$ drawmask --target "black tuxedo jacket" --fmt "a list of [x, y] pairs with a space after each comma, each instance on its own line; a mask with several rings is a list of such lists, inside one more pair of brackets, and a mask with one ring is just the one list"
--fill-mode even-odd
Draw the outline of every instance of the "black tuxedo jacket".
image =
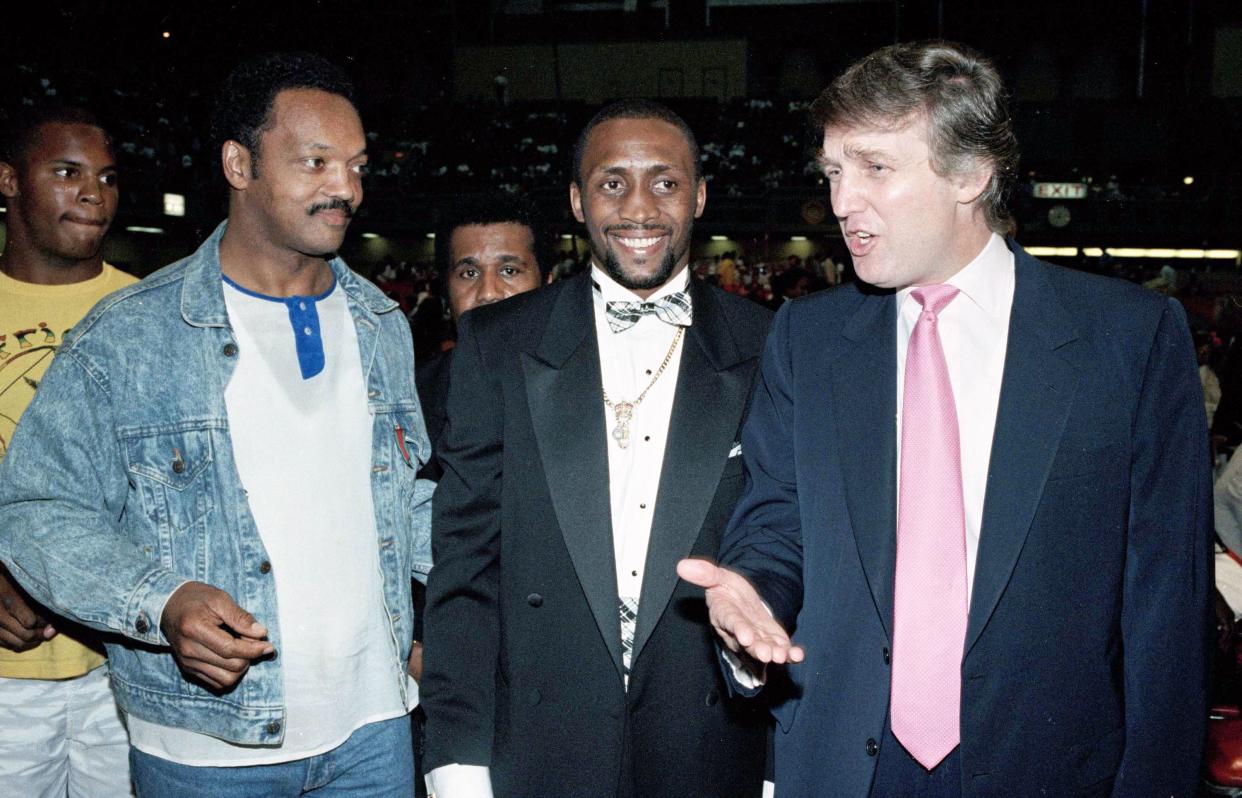
[[[962, 664], [961, 723], [962, 796], [1195, 796], [1205, 723], [1206, 637], [1211, 581], [1211, 509], [1205, 417], [1190, 336], [1179, 304], [1122, 282], [1046, 265], [1015, 247], [1016, 283]], [[747, 575], [808, 655], [782, 685], [776, 670], [768, 693], [781, 728], [776, 734], [777, 798], [865, 797], [870, 789], [889, 704], [896, 538], [896, 301], [893, 294], [852, 284], [787, 304], [776, 318], [743, 440], [751, 481], [725, 539], [720, 561]]]
[[447, 417], [447, 397], [449, 386], [452, 352], [451, 348], [420, 360], [416, 364], [416, 386], [432, 452], [431, 456], [419, 471], [418, 477], [438, 482], [442, 473], [438, 452]]
[[768, 310], [691, 280], [694, 321], [686, 334], [640, 600], [628, 693], [622, 682], [620, 630], [610, 511], [606, 424], [589, 274], [466, 313], [453, 359], [447, 423], [439, 452], [444, 470], [434, 501], [433, 553], [426, 620], [426, 669], [420, 698], [428, 716], [426, 770], [450, 763], [489, 765], [497, 797], [756, 798], [762, 784], [767, 722], [764, 709], [728, 696], [716, 663], [714, 633], [707, 621], [701, 592], [676, 579], [675, 563], [687, 555], [713, 556], [744, 484], [741, 458], [734, 453], [770, 320]]

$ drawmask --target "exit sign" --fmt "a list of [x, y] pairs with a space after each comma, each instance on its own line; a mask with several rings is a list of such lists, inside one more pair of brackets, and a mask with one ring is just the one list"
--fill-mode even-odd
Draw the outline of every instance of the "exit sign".
[[1034, 186], [1033, 194], [1035, 198], [1067, 200], [1084, 199], [1087, 194], [1087, 184], [1081, 183], [1036, 182]]

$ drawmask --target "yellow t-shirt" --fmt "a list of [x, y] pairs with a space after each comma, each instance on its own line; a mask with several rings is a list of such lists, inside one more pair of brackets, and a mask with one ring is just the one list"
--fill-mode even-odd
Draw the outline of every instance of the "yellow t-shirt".
[[[99, 275], [86, 281], [65, 285], [40, 285], [22, 282], [0, 272], [0, 459], [4, 456], [19, 418], [29, 404], [56, 350], [69, 330], [104, 296], [137, 280], [105, 263]], [[0, 647], [0, 678], [60, 679], [80, 676], [104, 663], [104, 658], [98, 646], [81, 643], [63, 632], [29, 651], [19, 653]]]

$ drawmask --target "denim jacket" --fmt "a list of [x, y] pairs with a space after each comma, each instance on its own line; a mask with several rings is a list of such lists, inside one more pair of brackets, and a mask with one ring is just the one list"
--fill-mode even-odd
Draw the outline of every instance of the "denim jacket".
[[[224, 591], [265, 625], [278, 654], [281, 649], [274, 580], [234, 462], [224, 395], [239, 354], [226, 311], [219, 258], [223, 223], [194, 254], [102, 300], [69, 334], [21, 421], [0, 470], [0, 558], [34, 598], [56, 612], [111, 635], [106, 636], [112, 683], [123, 710], [152, 722], [199, 731], [241, 744], [277, 744], [284, 734], [284, 696], [279, 657], [255, 662], [233, 690], [218, 695], [182, 677], [159, 626], [163, 607], [173, 591], [187, 580], [203, 581]], [[385, 605], [399, 661], [392, 672], [405, 698], [405, 662], [412, 640], [411, 573], [423, 580], [430, 567], [430, 498], [433, 485], [414, 477], [430, 450], [415, 388], [412, 341], [408, 323], [396, 304], [336, 259], [329, 262], [354, 318], [374, 427], [371, 477]]]

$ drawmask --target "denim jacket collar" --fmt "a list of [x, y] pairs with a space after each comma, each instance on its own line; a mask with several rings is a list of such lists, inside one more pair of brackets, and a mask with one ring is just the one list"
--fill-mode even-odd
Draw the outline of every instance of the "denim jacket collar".
[[[189, 259], [184, 278], [181, 296], [181, 315], [188, 324], [201, 327], [229, 327], [222, 284], [219, 245], [227, 225], [227, 220], [222, 222]], [[372, 285], [357, 278], [340, 257], [336, 256], [327, 261], [337, 281], [355, 306], [364, 308], [372, 314], [381, 314], [397, 309], [399, 305]]]

